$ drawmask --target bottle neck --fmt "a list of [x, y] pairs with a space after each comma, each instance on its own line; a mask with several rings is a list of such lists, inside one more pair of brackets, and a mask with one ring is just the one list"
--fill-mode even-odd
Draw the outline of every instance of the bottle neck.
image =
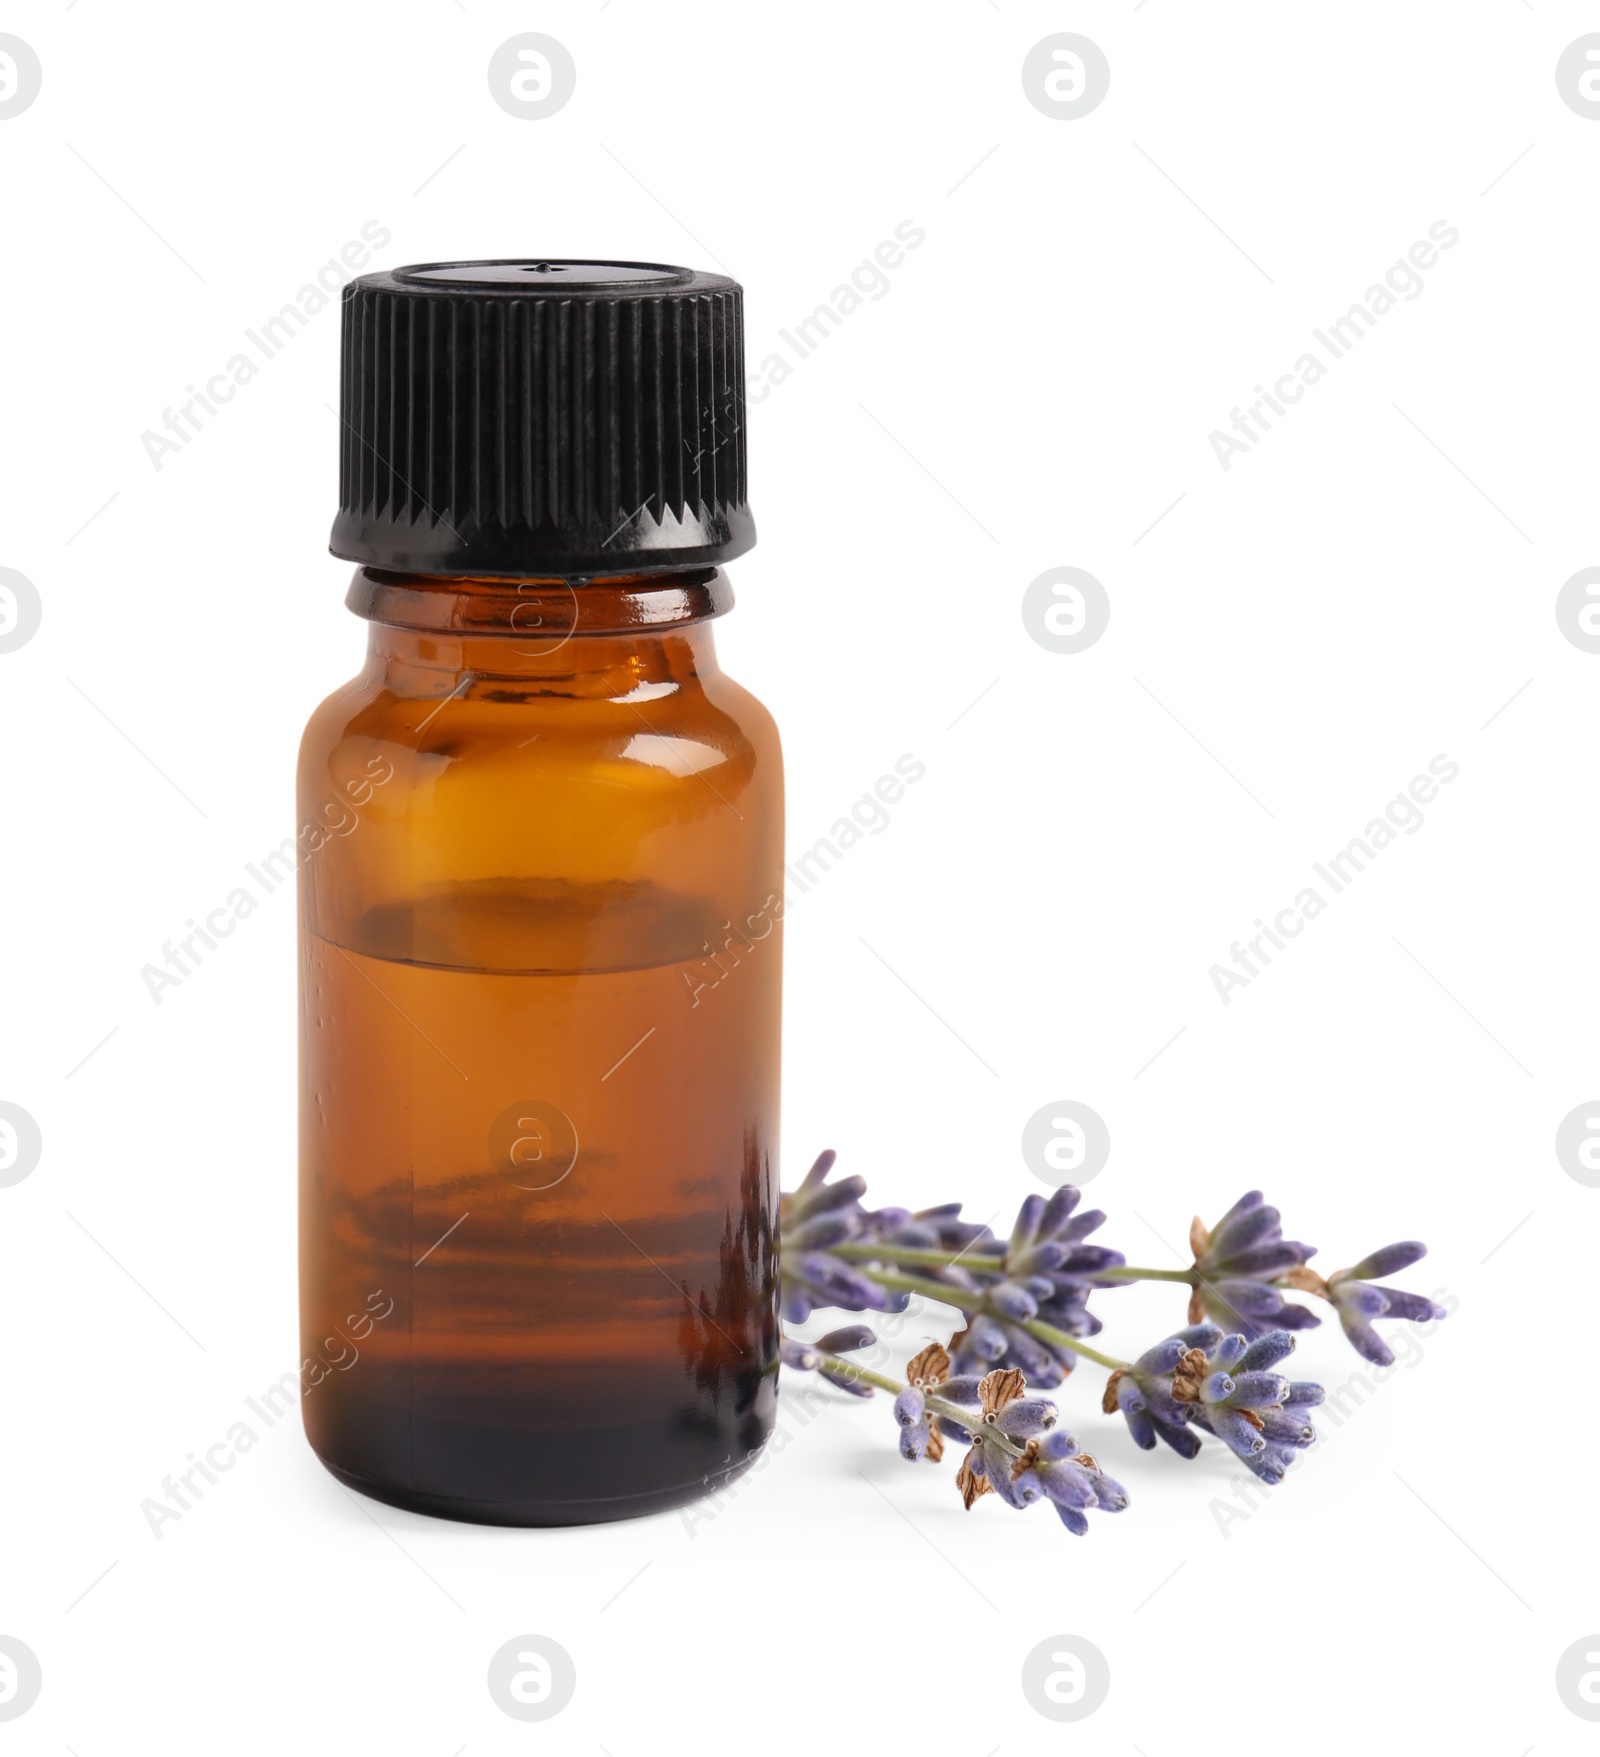
[[458, 578], [401, 573], [358, 567], [346, 599], [347, 607], [370, 622], [369, 660], [409, 693], [426, 679], [431, 694], [439, 674], [528, 683], [543, 693], [619, 697], [647, 686], [702, 676], [717, 668], [710, 622], [733, 606], [733, 591], [721, 569], [589, 578]]

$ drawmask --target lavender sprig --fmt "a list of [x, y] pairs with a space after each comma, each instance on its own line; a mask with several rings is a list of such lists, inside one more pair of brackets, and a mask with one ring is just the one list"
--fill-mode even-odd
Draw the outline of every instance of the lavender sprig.
[[1075, 1535], [1087, 1534], [1087, 1510], [1121, 1511], [1129, 1504], [1125, 1489], [1101, 1471], [1094, 1457], [1078, 1450], [1072, 1434], [1056, 1429], [1056, 1409], [1048, 1400], [1025, 1397], [1025, 1376], [1014, 1368], [992, 1371], [979, 1382], [983, 1419], [973, 1430], [973, 1443], [958, 1472], [957, 1485], [969, 1510], [981, 1495], [993, 1492], [1008, 1505], [1021, 1510], [1042, 1500], [1052, 1504], [1065, 1527]]
[[1293, 1330], [1318, 1326], [1320, 1319], [1307, 1308], [1285, 1302], [1280, 1287], [1294, 1282], [1278, 1280], [1303, 1266], [1315, 1253], [1315, 1247], [1283, 1239], [1279, 1210], [1266, 1204], [1261, 1191], [1247, 1191], [1209, 1232], [1197, 1215], [1191, 1224], [1190, 1241], [1194, 1256], [1189, 1321], [1192, 1325], [1206, 1319], [1252, 1338], [1277, 1330]]
[[1275, 1331], [1252, 1341], [1238, 1334], [1223, 1337], [1210, 1351], [1197, 1347], [1187, 1352], [1174, 1378], [1174, 1398], [1190, 1406], [1190, 1420], [1219, 1438], [1262, 1480], [1273, 1485], [1281, 1480], [1296, 1451], [1309, 1447], [1317, 1436], [1306, 1411], [1324, 1401], [1323, 1387], [1309, 1382], [1289, 1382], [1271, 1370], [1293, 1350], [1296, 1341], [1288, 1331]]
[[1174, 1378], [1186, 1355], [1195, 1349], [1208, 1350], [1216, 1346], [1223, 1334], [1215, 1325], [1203, 1324], [1187, 1328], [1153, 1347], [1128, 1366], [1113, 1371], [1107, 1381], [1101, 1406], [1105, 1414], [1122, 1413], [1136, 1445], [1145, 1450], [1153, 1450], [1160, 1439], [1187, 1460], [1199, 1453], [1201, 1441], [1189, 1425], [1188, 1400], [1176, 1396]]
[[1426, 1255], [1426, 1247], [1418, 1241], [1408, 1241], [1383, 1247], [1348, 1269], [1338, 1271], [1327, 1279], [1324, 1296], [1333, 1303], [1346, 1337], [1363, 1357], [1376, 1365], [1388, 1366], [1394, 1363], [1394, 1353], [1372, 1327], [1372, 1320], [1379, 1317], [1426, 1322], [1445, 1318], [1446, 1310], [1429, 1298], [1393, 1288], [1373, 1285], [1375, 1279], [1402, 1271]]
[[1106, 1413], [1122, 1412], [1136, 1444], [1149, 1451], [1160, 1438], [1186, 1459], [1196, 1456], [1201, 1444], [1197, 1428], [1222, 1440], [1254, 1473], [1270, 1484], [1280, 1482], [1294, 1453], [1316, 1441], [1308, 1411], [1325, 1400], [1322, 1387], [1309, 1382], [1290, 1382], [1271, 1370], [1295, 1348], [1294, 1336], [1283, 1330], [1252, 1340], [1240, 1334], [1225, 1335], [1215, 1324], [1199, 1324], [1179, 1331], [1109, 1378], [1102, 1406]]
[[[1127, 1496], [1058, 1425], [1055, 1405], [1035, 1392], [1061, 1384], [1083, 1355], [1109, 1371], [1102, 1409], [1121, 1414], [1136, 1445], [1148, 1451], [1161, 1441], [1188, 1459], [1198, 1454], [1205, 1434], [1220, 1440], [1265, 1483], [1279, 1483], [1296, 1454], [1316, 1441], [1310, 1413], [1325, 1396], [1319, 1384], [1286, 1379], [1276, 1369], [1295, 1347], [1293, 1332], [1320, 1322], [1309, 1309], [1285, 1300], [1284, 1292], [1311, 1293], [1333, 1304], [1347, 1338], [1368, 1360], [1389, 1365], [1394, 1356], [1372, 1326], [1379, 1317], [1431, 1321], [1447, 1314], [1430, 1299], [1376, 1283], [1422, 1258], [1425, 1247], [1412, 1241], [1386, 1247], [1325, 1279], [1308, 1266], [1314, 1247], [1284, 1238], [1280, 1212], [1249, 1191], [1209, 1230], [1197, 1217], [1190, 1232], [1195, 1261], [1185, 1270], [1129, 1267], [1119, 1252], [1086, 1241], [1106, 1219], [1097, 1209], [1078, 1213], [1080, 1194], [1070, 1187], [1024, 1200], [1008, 1239], [962, 1217], [959, 1203], [920, 1210], [863, 1208], [863, 1179], [829, 1180], [834, 1154], [821, 1155], [797, 1191], [782, 1197], [782, 1311], [793, 1322], [826, 1303], [850, 1310], [903, 1310], [913, 1292], [961, 1311], [966, 1321], [946, 1349], [936, 1342], [912, 1358], [902, 1383], [843, 1357], [874, 1342], [865, 1325], [849, 1325], [812, 1344], [785, 1340], [782, 1359], [859, 1395], [891, 1391], [904, 1458], [939, 1461], [947, 1438], [967, 1445], [957, 1480], [967, 1507], [991, 1492], [1018, 1509], [1048, 1499], [1071, 1531], [1087, 1530], [1086, 1510], [1121, 1510]], [[1102, 1328], [1087, 1306], [1091, 1293], [1140, 1279], [1180, 1282], [1191, 1289], [1190, 1324], [1128, 1362], [1084, 1341]]]
[[1015, 1369], [990, 1372], [980, 1380], [950, 1373], [951, 1357], [938, 1343], [924, 1349], [908, 1365], [905, 1383], [843, 1358], [843, 1354], [871, 1344], [873, 1336], [865, 1326], [851, 1326], [811, 1344], [784, 1342], [784, 1360], [790, 1367], [811, 1368], [860, 1395], [870, 1396], [874, 1387], [895, 1394], [894, 1413], [901, 1426], [901, 1452], [909, 1460], [942, 1458], [945, 1435], [969, 1444], [955, 1481], [968, 1511], [982, 1495], [994, 1492], [1005, 1504], [1021, 1511], [1042, 1500], [1054, 1506], [1064, 1526], [1078, 1536], [1088, 1531], [1088, 1510], [1121, 1511], [1128, 1503], [1127, 1493], [1058, 1425], [1058, 1411], [1050, 1400], [1025, 1395], [1025, 1377]]
[[1321, 1321], [1309, 1308], [1284, 1300], [1284, 1292], [1308, 1293], [1333, 1305], [1345, 1336], [1363, 1357], [1378, 1365], [1393, 1365], [1393, 1353], [1372, 1326], [1376, 1318], [1430, 1322], [1446, 1317], [1446, 1309], [1424, 1296], [1374, 1284], [1374, 1279], [1401, 1271], [1426, 1255], [1426, 1246], [1413, 1240], [1384, 1247], [1353, 1266], [1326, 1278], [1308, 1266], [1316, 1248], [1283, 1238], [1279, 1210], [1266, 1204], [1260, 1191], [1250, 1191], [1211, 1230], [1196, 1216], [1189, 1233], [1195, 1260], [1187, 1270], [1160, 1270], [1116, 1264], [1107, 1267], [1098, 1286], [1140, 1279], [1177, 1281], [1190, 1286], [1189, 1324], [1208, 1320], [1253, 1340], [1275, 1331], [1315, 1328]]

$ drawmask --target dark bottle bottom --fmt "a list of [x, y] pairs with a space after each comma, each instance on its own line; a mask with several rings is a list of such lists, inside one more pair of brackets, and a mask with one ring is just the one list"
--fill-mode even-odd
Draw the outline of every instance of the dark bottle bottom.
[[[683, 1381], [637, 1380], [632, 1374], [515, 1369], [469, 1374], [414, 1369], [360, 1378], [368, 1364], [362, 1361], [345, 1382], [329, 1381], [311, 1392], [303, 1405], [308, 1439], [324, 1466], [342, 1483], [376, 1500], [437, 1517], [493, 1525], [540, 1527], [605, 1522], [668, 1511], [714, 1493], [748, 1469], [766, 1442], [775, 1415], [775, 1374], [750, 1371], [742, 1383], [685, 1407]], [[646, 1386], [658, 1399], [655, 1409], [644, 1407]], [[617, 1409], [628, 1409], [634, 1419], [618, 1424]], [[629, 1381], [634, 1395], [622, 1397], [620, 1380]]]
[[343, 1469], [319, 1454], [319, 1460], [338, 1481], [372, 1499], [413, 1512], [468, 1523], [526, 1528], [570, 1526], [610, 1522], [671, 1511], [713, 1494], [743, 1475], [753, 1465], [755, 1453], [721, 1472], [680, 1486], [605, 1498], [537, 1502], [465, 1500], [373, 1480]]

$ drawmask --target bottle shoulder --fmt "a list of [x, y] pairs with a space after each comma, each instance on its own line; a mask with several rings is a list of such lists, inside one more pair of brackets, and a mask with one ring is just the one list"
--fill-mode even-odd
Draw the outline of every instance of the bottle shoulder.
[[301, 743], [298, 817], [313, 839], [327, 842], [334, 867], [381, 868], [390, 887], [422, 879], [586, 871], [605, 877], [693, 872], [701, 890], [717, 889], [716, 871], [781, 865], [784, 801], [781, 747], [773, 716], [748, 690], [719, 674], [688, 680], [648, 680], [626, 692], [576, 698], [521, 680], [435, 677], [426, 685], [378, 666], [334, 692], [313, 712]]
[[341, 755], [439, 758], [450, 764], [490, 760], [498, 767], [535, 773], [550, 766], [622, 758], [681, 778], [714, 763], [781, 773], [781, 741], [773, 715], [752, 692], [720, 673], [700, 680], [646, 681], [616, 694], [571, 696], [529, 682], [473, 677], [429, 679], [418, 687], [370, 669], [328, 695], [309, 716], [300, 744], [301, 772], [323, 773]]

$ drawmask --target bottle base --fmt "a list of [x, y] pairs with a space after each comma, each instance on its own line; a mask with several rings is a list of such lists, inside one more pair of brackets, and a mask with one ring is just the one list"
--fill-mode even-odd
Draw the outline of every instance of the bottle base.
[[635, 1494], [574, 1500], [526, 1502], [457, 1498], [383, 1482], [346, 1470], [317, 1453], [318, 1460], [338, 1482], [371, 1499], [412, 1512], [465, 1523], [522, 1528], [560, 1527], [612, 1522], [670, 1511], [717, 1493], [749, 1470], [759, 1451], [736, 1464], [685, 1484]]

